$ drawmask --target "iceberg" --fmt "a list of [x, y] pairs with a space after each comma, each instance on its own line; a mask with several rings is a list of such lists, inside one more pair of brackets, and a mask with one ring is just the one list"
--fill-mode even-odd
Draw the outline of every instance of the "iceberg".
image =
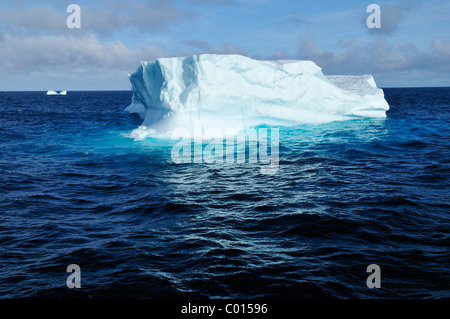
[[193, 136], [210, 128], [225, 130], [229, 128], [236, 130], [245, 130], [260, 125], [271, 125], [290, 126], [306, 123], [320, 123], [362, 117], [385, 117], [389, 106], [384, 97], [383, 90], [377, 87], [373, 77], [369, 75], [353, 76], [324, 76], [321, 68], [311, 61], [297, 60], [279, 60], [271, 61], [257, 60], [238, 55], [225, 55], [204, 54], [184, 57], [161, 58], [151, 62], [141, 62], [136, 72], [129, 76], [133, 94], [131, 103], [125, 110], [131, 113], [137, 113], [143, 120], [142, 125], [133, 132], [135, 138], [142, 138], [148, 135], [170, 137], [174, 130], [182, 128]]
[[46, 95], [66, 95], [67, 93], [67, 91], [60, 91], [59, 93], [55, 91], [51, 90], [50, 90], [46, 92]]

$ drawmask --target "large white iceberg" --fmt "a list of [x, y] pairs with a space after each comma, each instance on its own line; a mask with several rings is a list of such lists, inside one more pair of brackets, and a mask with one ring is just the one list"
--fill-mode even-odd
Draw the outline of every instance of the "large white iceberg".
[[373, 77], [369, 75], [355, 76], [324, 76], [320, 67], [310, 61], [289, 60], [269, 61], [256, 60], [238, 55], [222, 55], [204, 54], [174, 58], [161, 58], [151, 62], [142, 62], [137, 71], [129, 76], [133, 91], [132, 104], [125, 109], [132, 113], [138, 113], [144, 121], [134, 133], [135, 137], [148, 135], [170, 136], [174, 130], [181, 128], [188, 131], [193, 135], [211, 128], [224, 130], [228, 128], [245, 130], [260, 124], [289, 126], [304, 123], [320, 123], [348, 119], [354, 117], [385, 117], [389, 106], [381, 89], [377, 88]]

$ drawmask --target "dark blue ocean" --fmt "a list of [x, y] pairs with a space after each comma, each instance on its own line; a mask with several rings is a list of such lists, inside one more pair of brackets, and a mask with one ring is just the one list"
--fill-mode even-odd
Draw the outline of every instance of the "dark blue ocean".
[[[177, 164], [171, 160], [171, 146], [165, 141], [150, 139], [136, 141], [126, 136], [142, 122], [137, 116], [123, 111], [131, 101], [131, 92], [68, 92], [67, 96], [46, 96], [44, 92], [0, 92], [0, 298], [62, 298], [74, 296], [97, 298], [450, 298], [450, 88], [384, 89], [390, 108], [386, 119], [357, 119], [326, 124], [280, 128], [280, 160], [278, 173], [264, 176], [256, 164], [195, 163]], [[81, 289], [68, 289], [66, 267], [75, 263], [81, 268]], [[381, 288], [369, 289], [366, 284], [369, 264], [378, 264], [381, 270]]]

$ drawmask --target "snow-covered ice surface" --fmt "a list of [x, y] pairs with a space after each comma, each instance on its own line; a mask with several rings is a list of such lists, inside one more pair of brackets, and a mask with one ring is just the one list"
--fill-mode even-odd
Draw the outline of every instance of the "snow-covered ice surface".
[[373, 77], [369, 75], [353, 76], [324, 76], [320, 67], [311, 61], [292, 60], [278, 61], [261, 61], [238, 55], [221, 55], [205, 54], [185, 57], [169, 58], [162, 58], [152, 62], [142, 62], [137, 71], [129, 76], [133, 92], [132, 103], [125, 109], [132, 113], [138, 113], [144, 121], [141, 126], [132, 133], [133, 138], [139, 139], [149, 136], [170, 137], [174, 130], [181, 128], [192, 136], [203, 133], [209, 128], [221, 129], [225, 133], [226, 129], [244, 130], [261, 124], [289, 126], [305, 123], [321, 123], [349, 119], [353, 117], [385, 117], [389, 106], [381, 89], [377, 88]]

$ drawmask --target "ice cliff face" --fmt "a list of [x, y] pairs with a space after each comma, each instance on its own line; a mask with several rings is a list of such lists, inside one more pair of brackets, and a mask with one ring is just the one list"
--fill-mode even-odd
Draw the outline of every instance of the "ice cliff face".
[[324, 76], [320, 67], [310, 61], [260, 61], [237, 55], [212, 55], [206, 54], [175, 58], [162, 58], [152, 62], [142, 62], [137, 71], [129, 76], [133, 92], [132, 103], [126, 110], [133, 113], [138, 113], [144, 120], [141, 128], [158, 135], [169, 136], [174, 129], [183, 128], [191, 132], [214, 128], [224, 129], [228, 128], [245, 129], [261, 124], [276, 125], [294, 125], [302, 123], [317, 123], [348, 119], [352, 117], [386, 117], [385, 113], [389, 108], [382, 90], [377, 87], [372, 76]]

